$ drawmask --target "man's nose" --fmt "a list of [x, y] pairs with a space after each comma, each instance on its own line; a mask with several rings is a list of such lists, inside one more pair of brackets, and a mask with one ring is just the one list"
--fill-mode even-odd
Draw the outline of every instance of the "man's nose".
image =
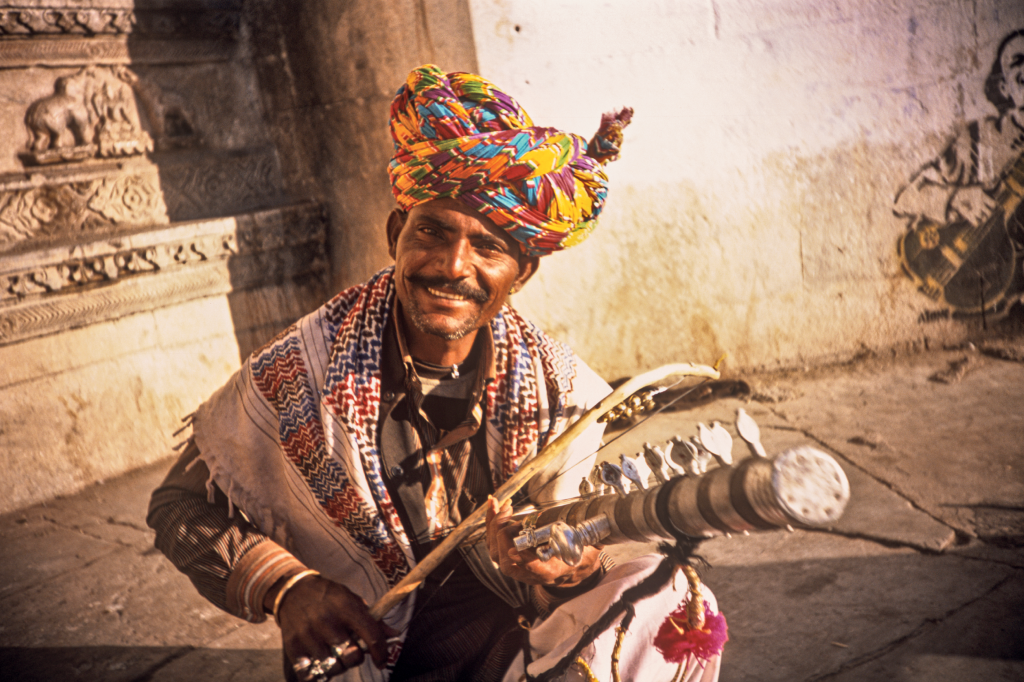
[[472, 253], [472, 247], [468, 240], [462, 239], [457, 239], [450, 242], [446, 247], [441, 258], [442, 275], [452, 280], [465, 279], [470, 273]]

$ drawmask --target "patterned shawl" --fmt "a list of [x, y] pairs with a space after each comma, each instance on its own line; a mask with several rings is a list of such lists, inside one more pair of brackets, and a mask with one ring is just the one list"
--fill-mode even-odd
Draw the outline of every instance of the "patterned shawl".
[[[414, 562], [406, 534], [384, 484], [376, 433], [380, 402], [382, 336], [395, 299], [393, 268], [387, 268], [366, 283], [344, 291], [252, 354], [233, 379], [198, 409], [194, 421], [195, 439], [213, 479], [259, 528], [303, 561], [372, 602], [407, 573]], [[497, 375], [485, 394], [488, 453], [497, 486], [586, 409], [606, 395], [609, 387], [562, 343], [552, 340], [506, 305], [491, 323]], [[597, 431], [576, 441], [559, 466], [570, 475], [549, 474], [550, 482], [531, 486], [531, 495], [544, 499], [571, 497], [588, 468], [601, 433]], [[403, 629], [409, 608], [394, 611], [391, 625]]]

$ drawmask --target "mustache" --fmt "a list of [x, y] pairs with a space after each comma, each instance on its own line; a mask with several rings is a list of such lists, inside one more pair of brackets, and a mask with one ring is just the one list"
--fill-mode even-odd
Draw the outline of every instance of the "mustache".
[[417, 285], [445, 291], [461, 296], [478, 303], [485, 303], [489, 298], [489, 292], [481, 288], [476, 287], [463, 280], [451, 280], [441, 277], [432, 277], [420, 275], [409, 275], [407, 280]]

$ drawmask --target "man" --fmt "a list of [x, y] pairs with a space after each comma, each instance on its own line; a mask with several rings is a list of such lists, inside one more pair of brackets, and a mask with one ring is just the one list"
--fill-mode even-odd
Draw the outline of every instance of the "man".
[[[594, 142], [534, 125], [514, 100], [477, 75], [447, 74], [426, 65], [413, 71], [392, 105], [391, 125], [396, 151], [388, 170], [399, 207], [387, 218], [387, 239], [394, 266], [343, 292], [251, 356], [238, 374], [193, 415], [193, 439], [152, 500], [148, 522], [157, 530], [157, 545], [212, 603], [256, 623], [272, 613], [281, 627], [286, 677], [302, 679], [387, 680], [517, 680], [526, 670], [534, 676], [567, 657], [609, 665], [615, 632], [591, 638], [579, 652], [570, 652], [590, 624], [626, 591], [652, 574], [653, 560], [611, 569], [591, 547], [577, 566], [514, 551], [509, 507], [499, 508], [487, 495], [610, 389], [565, 346], [547, 337], [507, 306], [507, 297], [522, 288], [539, 267], [539, 257], [581, 241], [593, 227], [608, 190], [602, 162], [615, 158], [630, 112], [605, 117]], [[413, 596], [376, 622], [366, 608], [400, 580], [457, 522], [482, 504], [489, 504], [486, 542], [452, 554]], [[602, 432], [591, 428], [551, 470], [533, 478], [519, 498], [536, 503], [571, 497], [590, 469]], [[652, 632], [686, 594], [660, 582], [649, 593], [665, 590], [669, 601], [649, 600], [637, 606], [637, 635], [626, 646], [623, 666], [629, 675], [665, 667], [667, 680], [677, 669], [650, 655]], [[691, 665], [690, 676], [717, 677], [718, 657], [703, 666]]]
[[[1000, 115], [970, 122], [960, 130], [939, 157], [924, 167], [896, 197], [893, 210], [896, 215], [910, 219], [912, 231], [904, 240], [902, 250], [908, 271], [920, 280], [924, 291], [936, 299], [943, 297], [955, 309], [979, 312], [979, 275], [982, 279], [980, 294], [986, 308], [997, 303], [1002, 311], [1023, 291], [1018, 256], [1024, 239], [1019, 204], [1014, 204], [1000, 225], [986, 227], [986, 223], [999, 209], [997, 197], [999, 185], [1015, 167], [1018, 185], [1024, 181], [1021, 157], [1024, 152], [1024, 30], [1018, 30], [1005, 37], [999, 46], [985, 86], [985, 95], [997, 108]], [[945, 229], [958, 222], [964, 225], [963, 229]]]

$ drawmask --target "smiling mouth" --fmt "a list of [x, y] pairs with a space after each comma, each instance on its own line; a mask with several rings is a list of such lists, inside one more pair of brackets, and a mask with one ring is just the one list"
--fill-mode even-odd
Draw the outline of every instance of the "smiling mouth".
[[468, 301], [469, 297], [451, 292], [445, 291], [431, 287], [426, 287], [426, 290], [433, 296], [447, 300], [458, 301]]

